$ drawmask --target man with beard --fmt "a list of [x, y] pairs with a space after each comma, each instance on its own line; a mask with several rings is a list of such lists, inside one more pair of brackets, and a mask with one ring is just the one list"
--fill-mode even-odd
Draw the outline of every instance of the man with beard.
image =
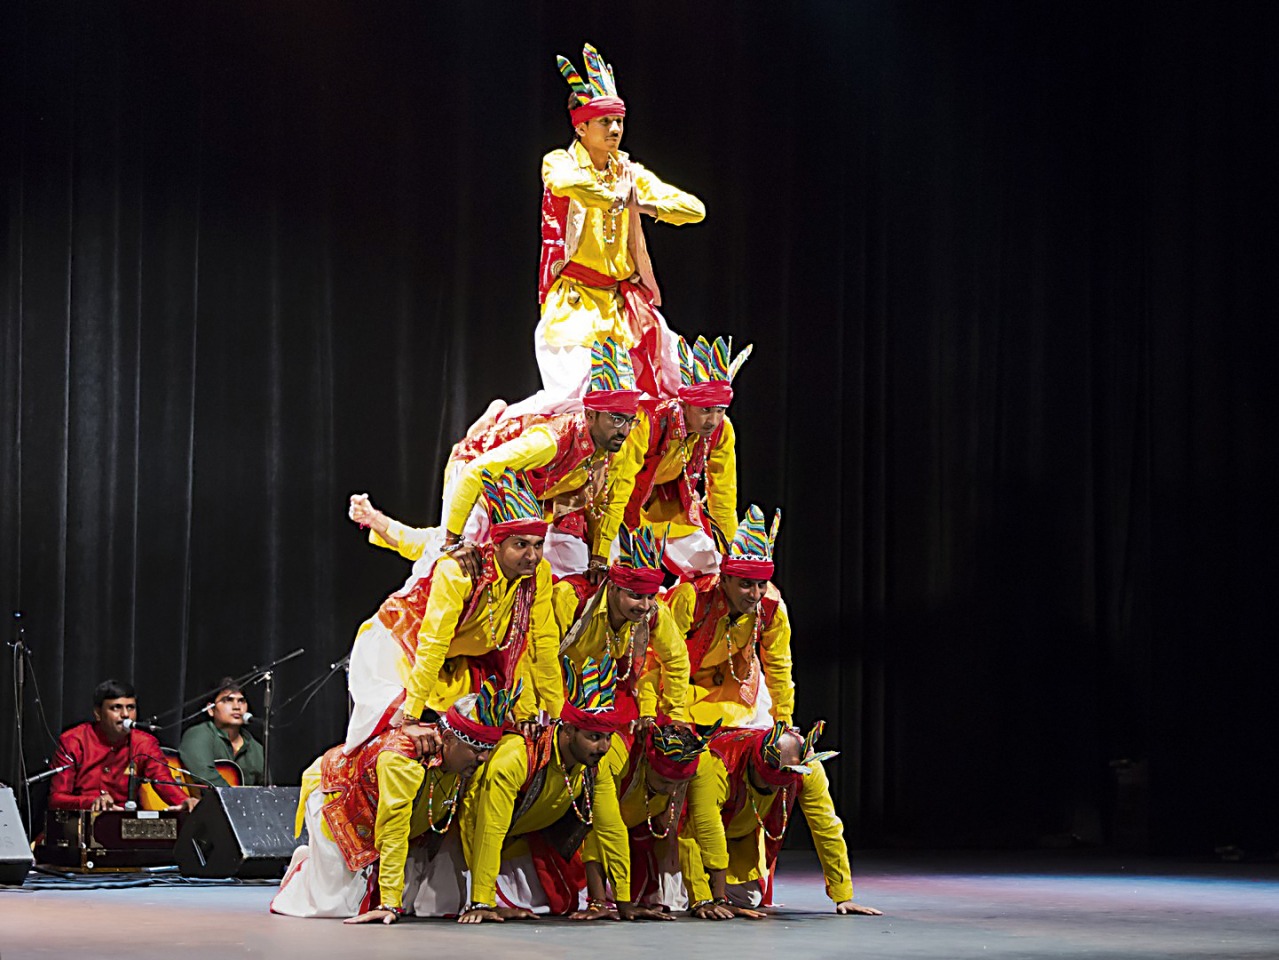
[[[692, 721], [706, 725], [720, 720], [725, 726], [766, 726], [775, 720], [790, 723], [794, 708], [790, 625], [784, 600], [770, 580], [774, 570], [773, 551], [780, 522], [779, 509], [770, 530], [766, 530], [763, 512], [752, 503], [720, 563], [720, 573], [679, 584], [664, 598], [687, 645], [691, 679], [689, 708]], [[652, 710], [654, 705], [642, 695], [638, 706], [642, 714]]]
[[805, 816], [825, 878], [827, 894], [835, 904], [836, 914], [880, 914], [879, 910], [854, 903], [850, 861], [841, 822], [835, 811], [822, 761], [837, 755], [832, 752], [816, 753], [814, 747], [824, 725], [819, 720], [806, 737], [780, 722], [768, 730], [725, 730], [714, 736], [688, 790], [688, 831], [680, 839], [681, 864], [693, 915], [701, 919], [763, 918], [758, 906], [771, 905], [773, 872], [793, 807], [798, 803]]
[[[350, 754], [337, 745], [315, 761], [303, 774], [296, 829], [299, 836], [305, 822], [311, 843], [297, 848], [271, 907], [273, 913], [299, 917], [346, 917], [348, 923], [393, 922], [408, 911], [404, 905], [406, 867], [411, 855], [432, 858], [432, 842], [447, 833], [456, 815], [462, 790], [501, 737], [519, 690], [498, 690], [486, 680], [478, 692], [460, 699], [436, 723], [423, 725], [415, 738], [396, 727], [378, 735]], [[410, 844], [420, 837], [427, 843]]]
[[[689, 664], [686, 646], [670, 612], [655, 598], [662, 582], [661, 553], [650, 527], [643, 527], [633, 532], [624, 527], [619, 532], [620, 553], [610, 567], [608, 579], [596, 589], [581, 577], [569, 577], [554, 585], [555, 614], [564, 636], [560, 649], [579, 669], [588, 660], [610, 655], [619, 670], [617, 698], [636, 701], [639, 688], [646, 688], [645, 702], [660, 705], [660, 711], [676, 721], [687, 722]], [[645, 716], [651, 720], [656, 711], [651, 709]]]
[[566, 658], [563, 663], [567, 694], [560, 718], [532, 737], [503, 739], [465, 796], [461, 835], [463, 855], [470, 872], [470, 901], [460, 915], [459, 922], [472, 923], [533, 916], [534, 911], [567, 914], [576, 909], [585, 880], [577, 850], [592, 825], [596, 768], [610, 751], [625, 752], [625, 741], [613, 735], [628, 729], [635, 715], [614, 699], [617, 669], [607, 653], [600, 661], [588, 660], [579, 673]]
[[479, 570], [467, 572], [450, 556], [441, 557], [426, 576], [391, 596], [357, 634], [350, 661], [349, 687], [354, 703], [345, 746], [350, 752], [390, 725], [403, 723], [411, 737], [425, 710], [439, 712], [465, 694], [476, 691], [483, 678], [491, 676], [499, 689], [511, 690], [523, 678], [523, 694], [516, 706], [517, 720], [531, 720], [540, 709], [557, 716], [563, 696], [557, 653], [559, 636], [552, 607], [550, 566], [541, 558], [547, 522], [525, 479], [508, 470], [493, 476], [484, 471], [481, 478], [490, 523], [486, 529], [489, 541], [475, 549]]

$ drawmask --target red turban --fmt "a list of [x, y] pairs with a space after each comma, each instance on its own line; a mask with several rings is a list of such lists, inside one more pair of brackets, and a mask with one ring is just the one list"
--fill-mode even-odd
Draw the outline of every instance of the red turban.
[[576, 107], [570, 111], [571, 123], [575, 126], [580, 123], [602, 116], [625, 116], [626, 112], [625, 102], [619, 97], [611, 96], [596, 97], [584, 104]]

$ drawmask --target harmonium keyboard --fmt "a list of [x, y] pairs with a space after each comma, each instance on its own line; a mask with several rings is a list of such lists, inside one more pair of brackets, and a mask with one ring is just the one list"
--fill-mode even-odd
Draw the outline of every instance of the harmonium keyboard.
[[129, 871], [149, 867], [175, 864], [174, 850], [181, 821], [187, 814], [174, 811], [106, 811], [48, 810], [44, 842], [36, 847], [36, 862], [76, 871]]

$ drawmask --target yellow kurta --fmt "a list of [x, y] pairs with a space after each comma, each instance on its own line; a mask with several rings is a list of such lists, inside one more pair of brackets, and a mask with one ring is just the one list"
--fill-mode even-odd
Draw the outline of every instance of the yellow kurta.
[[[680, 838], [681, 867], [690, 896], [694, 902], [711, 898], [707, 870], [727, 869], [727, 883], [745, 883], [765, 877], [764, 838], [756, 816], [765, 821], [774, 801], [779, 800], [780, 791], [771, 794], [759, 793], [746, 779], [746, 788], [755, 804], [754, 810], [748, 800], [724, 829], [721, 812], [729, 797], [728, 773], [721, 759], [708, 752], [702, 757], [688, 792], [688, 834]], [[850, 862], [842, 825], [831, 798], [828, 779], [821, 764], [814, 761], [811, 774], [806, 775], [796, 806], [804, 814], [825, 876], [827, 894], [836, 904], [854, 898]]]
[[[411, 759], [392, 750], [385, 750], [377, 758], [378, 801], [375, 819], [373, 844], [379, 855], [378, 872], [380, 895], [378, 903], [395, 907], [402, 906], [404, 872], [410, 840], [427, 833], [433, 823], [442, 829], [449, 816], [450, 808], [445, 805], [456, 787], [458, 775], [435, 769], [428, 772], [422, 761]], [[320, 786], [322, 756], [303, 773], [295, 834], [300, 835], [308, 796]], [[333, 838], [327, 822], [321, 819], [321, 830], [331, 843]], [[430, 789], [422, 789], [428, 776], [433, 779]], [[326, 796], [326, 802], [341, 795], [335, 793]]]
[[[584, 842], [581, 854], [583, 862], [599, 862], [612, 883], [615, 899], [625, 902], [631, 901], [631, 880], [629, 831], [649, 818], [660, 834], [666, 830], [670, 797], [663, 794], [651, 794], [646, 787], [647, 762], [640, 746], [628, 752], [623, 749], [619, 738], [615, 736], [610, 751], [599, 764], [596, 783], [593, 828]], [[624, 795], [620, 793], [622, 784], [634, 763], [640, 765]]]
[[[570, 789], [566, 789], [557, 736], [552, 760], [548, 768], [540, 794], [523, 816], [511, 824], [517, 797], [528, 776], [527, 747], [521, 736], [508, 735], [500, 741], [467, 790], [462, 812], [461, 838], [465, 860], [471, 872], [471, 902], [495, 904], [495, 886], [504, 850], [510, 850], [514, 838], [551, 826], [570, 809], [571, 801], [578, 800], [578, 809], [586, 813], [579, 798], [586, 768], [579, 763], [569, 775]], [[610, 751], [619, 748], [620, 738], [614, 736]]]
[[[737, 469], [735, 453], [735, 431], [730, 420], [726, 416], [716, 443], [707, 453], [705, 472], [706, 510], [726, 539], [731, 539], [737, 529]], [[691, 522], [679, 499], [667, 501], [653, 498], [641, 511], [641, 519], [656, 528], [657, 536], [675, 538], [688, 535], [702, 528]], [[682, 475], [686, 458], [692, 457], [698, 438], [694, 435], [686, 435], [681, 441], [672, 437], [654, 473], [653, 486], [674, 481]], [[634, 479], [642, 469], [651, 433], [650, 421], [642, 409], [631, 435], [643, 431], [644, 447], [625, 447], [617, 455], [619, 462], [624, 458], [637, 458], [637, 462], [630, 464], [619, 463], [619, 472], [631, 479], [626, 492], [628, 502], [634, 487]]]
[[[507, 468], [518, 471], [545, 466], [555, 458], [557, 447], [556, 439], [549, 428], [543, 425], [534, 425], [527, 428], [516, 438], [500, 445], [467, 463], [461, 472], [447, 517], [447, 527], [450, 532], [460, 534], [482, 490], [481, 472], [486, 469], [495, 477]], [[608, 484], [604, 494], [607, 506], [595, 527], [592, 549], [593, 555], [606, 556], [608, 547], [615, 537], [634, 481], [636, 458], [630, 450], [646, 442], [637, 422], [618, 454], [610, 455], [596, 452], [543, 492], [540, 499], [546, 504], [557, 496], [581, 489], [586, 485], [592, 465], [604, 458], [608, 459]]]
[[[643, 663], [634, 668], [641, 671], [635, 687], [637, 702], [651, 707], [646, 711], [641, 709], [641, 716], [655, 716], [657, 706], [672, 720], [688, 721], [689, 663], [687, 648], [669, 610], [658, 604], [650, 625], [647, 655]], [[608, 619], [608, 590], [613, 587], [607, 583], [599, 589], [606, 591], [587, 624], [564, 654], [580, 669], [588, 657], [598, 660], [607, 648], [615, 660], [629, 652], [634, 625], [625, 621], [615, 640]], [[554, 586], [555, 617], [563, 637], [575, 621], [578, 597], [568, 583], [562, 582]]]
[[[369, 542], [373, 545], [384, 548], [394, 550], [407, 560], [415, 561], [421, 558], [432, 529], [410, 527], [396, 520], [388, 518], [388, 526], [386, 540], [371, 527], [368, 532]], [[394, 547], [389, 541], [395, 541]]]
[[[405, 679], [405, 716], [420, 716], [424, 707], [443, 713], [460, 697], [472, 691], [470, 675], [464, 659], [446, 667], [445, 659], [483, 655], [505, 641], [515, 603], [516, 587], [525, 577], [510, 581], [503, 575], [500, 565], [495, 564], [497, 580], [491, 585], [488, 601], [480, 604], [470, 618], [459, 624], [472, 592], [471, 580], [451, 557], [442, 557], [434, 568], [430, 594], [418, 636], [416, 659]], [[558, 660], [559, 637], [553, 610], [550, 565], [543, 559], [536, 568], [536, 591], [530, 618], [530, 640], [518, 664], [515, 679], [523, 679], [525, 687], [516, 708], [516, 719], [531, 718], [539, 707], [556, 717], [563, 702], [563, 685]]]
[[[585, 219], [572, 261], [620, 281], [631, 277], [637, 270], [630, 243], [630, 218], [625, 211], [613, 218], [607, 213], [614, 200], [611, 190], [598, 180], [588, 153], [578, 142], [569, 148], [552, 151], [543, 158], [542, 175], [545, 186], [557, 197], [567, 197], [585, 207]], [[561, 277], [556, 279], [548, 290], [542, 308], [546, 341], [553, 348], [590, 345], [595, 339], [610, 336], [629, 348], [635, 345], [619, 296], [612, 290], [592, 287]], [[655, 207], [658, 221], [677, 225], [697, 222], [705, 218], [705, 207], [699, 199], [666, 183], [638, 163], [630, 162], [639, 203]], [[618, 152], [610, 162], [610, 166], [629, 161], [626, 153]], [[615, 228], [608, 224], [615, 219]]]
[[[749, 661], [744, 650], [754, 633], [756, 612], [731, 622], [727, 615], [721, 617], [715, 627], [715, 638], [699, 669], [692, 677], [689, 712], [693, 721], [700, 724], [709, 724], [720, 718], [726, 726], [739, 726], [748, 722], [754, 713], [754, 707], [741, 703], [733, 671], [740, 677], [745, 677]], [[791, 632], [786, 606], [771, 583], [768, 595], [777, 598], [778, 606], [771, 623], [761, 631], [759, 655], [764, 681], [772, 699], [771, 717], [791, 724], [795, 706], [794, 686], [792, 677]], [[681, 635], [687, 637], [693, 626], [693, 617], [697, 595], [693, 583], [683, 583], [671, 590], [664, 599], [674, 617], [675, 624]], [[728, 662], [728, 642], [734, 653], [731, 671]], [[639, 709], [646, 709], [642, 701]]]

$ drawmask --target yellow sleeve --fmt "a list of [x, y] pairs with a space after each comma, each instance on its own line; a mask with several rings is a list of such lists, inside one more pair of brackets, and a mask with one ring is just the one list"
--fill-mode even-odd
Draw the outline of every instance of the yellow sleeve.
[[770, 625], [762, 631], [760, 642], [762, 667], [766, 684], [773, 702], [770, 713], [774, 720], [792, 723], [795, 704], [795, 693], [792, 675], [791, 632], [785, 601], [779, 600], [778, 607]]
[[419, 632], [415, 661], [407, 683], [404, 710], [406, 716], [419, 717], [438, 680], [439, 672], [448, 654], [465, 602], [471, 591], [471, 580], [454, 560], [445, 556], [436, 564], [431, 584], [431, 590]]
[[463, 840], [470, 839], [469, 850], [463, 849], [471, 874], [471, 902], [495, 904], [495, 885], [501, 864], [501, 853], [511, 821], [516, 798], [527, 776], [527, 754], [524, 740], [516, 735], [503, 738], [487, 762], [480, 767], [473, 785], [468, 791], [467, 802], [475, 805], [474, 831], [463, 831]]
[[426, 772], [422, 763], [391, 751], [384, 751], [377, 758], [378, 803], [374, 831], [374, 844], [380, 859], [378, 874], [380, 889], [380, 903], [392, 907], [401, 907], [412, 811], [418, 791], [425, 779]]
[[803, 788], [797, 802], [805, 817], [814, 842], [825, 880], [827, 894], [836, 904], [854, 898], [850, 861], [842, 823], [835, 810], [829, 787], [829, 781], [820, 762], [812, 763], [812, 772], [805, 776]]
[[576, 611], [579, 600], [577, 593], [569, 583], [564, 580], [554, 584], [552, 598], [554, 614], [561, 641], [576, 620]]
[[[719, 758], [707, 752], [702, 757], [688, 790], [688, 838], [696, 844], [702, 868], [684, 875], [693, 901], [710, 898], [706, 870], [727, 869], [729, 858], [721, 811], [728, 798], [727, 770]], [[684, 837], [681, 834], [681, 860], [685, 860]]]
[[469, 462], [462, 469], [447, 516], [447, 532], [460, 534], [482, 490], [481, 472], [487, 468], [492, 475], [500, 474], [506, 466], [516, 471], [547, 465], [553, 460], [556, 450], [556, 440], [545, 427], [532, 427], [525, 430], [520, 436], [500, 445]]
[[696, 603], [696, 591], [694, 585], [686, 582], [680, 584], [668, 591], [662, 601], [671, 612], [676, 632], [687, 643], [687, 637], [692, 625], [692, 621]]
[[726, 416], [722, 425], [719, 441], [709, 455], [706, 470], [707, 505], [712, 521], [719, 529], [725, 541], [731, 541], [735, 534], [737, 526], [737, 470], [735, 450], [735, 431], [730, 420]]
[[560, 634], [555, 615], [552, 576], [548, 561], [542, 559], [536, 570], [536, 593], [531, 614], [531, 631], [530, 648], [525, 657], [531, 656], [530, 673], [534, 690], [521, 695], [518, 707], [519, 719], [531, 719], [539, 707], [546, 710], [552, 718], [558, 717], [564, 702], [564, 684], [559, 659]]
[[696, 197], [664, 182], [643, 166], [632, 161], [630, 165], [634, 178], [637, 197], [641, 203], [655, 207], [658, 221], [675, 225], [699, 222], [705, 218], [705, 207], [702, 201]]
[[370, 527], [368, 537], [371, 544], [384, 548], [394, 550], [407, 560], [416, 561], [422, 556], [432, 528], [420, 528], [408, 527], [399, 521], [388, 518], [388, 535], [399, 545], [393, 546]]
[[634, 489], [636, 478], [642, 469], [650, 435], [649, 421], [644, 410], [640, 409], [635, 423], [619, 451], [610, 457], [608, 486], [606, 506], [598, 525], [594, 554], [607, 558], [614, 540], [617, 536], [626, 508]]
[[690, 906], [701, 901], [711, 899], [711, 892], [706, 867], [702, 860], [700, 847], [695, 839], [680, 834], [678, 841], [678, 852], [681, 871], [690, 903]]
[[[623, 821], [620, 808], [620, 794], [621, 782], [630, 764], [630, 753], [625, 743], [618, 735], [614, 734], [608, 752], [598, 765], [593, 802], [593, 827], [589, 836], [595, 856], [591, 857], [600, 861], [606, 874], [611, 878], [615, 899], [627, 902], [631, 900], [630, 881], [629, 833]], [[583, 859], [588, 859], [584, 851]]]
[[568, 197], [586, 206], [608, 208], [615, 202], [612, 193], [596, 180], [590, 171], [581, 167], [576, 161], [570, 151], [561, 149], [550, 152], [544, 156], [542, 164], [542, 178], [546, 187], [557, 197]]
[[662, 709], [672, 720], [688, 722], [688, 711], [690, 662], [686, 643], [676, 628], [674, 618], [670, 611], [658, 604], [655, 620], [650, 630], [648, 655], [644, 671], [637, 684], [637, 697], [642, 717], [656, 715], [644, 709], [656, 703], [658, 696], [658, 674], [660, 671], [660, 682]]

